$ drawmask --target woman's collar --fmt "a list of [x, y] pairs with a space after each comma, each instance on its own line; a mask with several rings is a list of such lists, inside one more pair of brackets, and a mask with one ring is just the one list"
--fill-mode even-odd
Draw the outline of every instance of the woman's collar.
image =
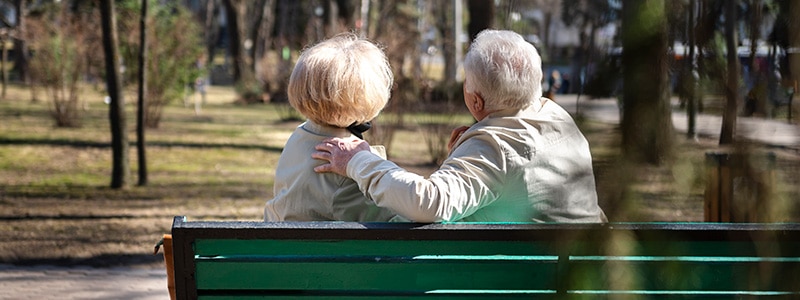
[[303, 129], [314, 134], [331, 137], [350, 137], [351, 133], [347, 129], [333, 126], [329, 125], [325, 125], [319, 124], [311, 120], [306, 120], [306, 122], [300, 125]]

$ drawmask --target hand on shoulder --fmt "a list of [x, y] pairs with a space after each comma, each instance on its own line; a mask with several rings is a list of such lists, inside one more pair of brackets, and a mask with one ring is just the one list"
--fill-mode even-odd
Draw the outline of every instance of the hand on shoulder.
[[314, 171], [320, 173], [335, 173], [343, 176], [347, 176], [346, 172], [349, 161], [360, 151], [370, 151], [370, 146], [366, 141], [356, 138], [345, 139], [341, 138], [328, 138], [321, 143], [315, 146], [316, 151], [312, 153], [312, 158], [326, 161], [327, 162], [314, 168]]

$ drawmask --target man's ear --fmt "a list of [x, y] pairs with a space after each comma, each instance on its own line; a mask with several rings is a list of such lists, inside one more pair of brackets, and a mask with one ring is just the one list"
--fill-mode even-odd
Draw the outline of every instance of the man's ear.
[[483, 110], [485, 105], [485, 101], [479, 93], [474, 93], [474, 101], [472, 101], [473, 110], [477, 112]]

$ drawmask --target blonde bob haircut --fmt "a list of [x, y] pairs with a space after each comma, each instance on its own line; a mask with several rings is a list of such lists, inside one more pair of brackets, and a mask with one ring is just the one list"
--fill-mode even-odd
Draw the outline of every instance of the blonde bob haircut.
[[387, 104], [393, 82], [393, 75], [384, 52], [371, 42], [351, 33], [344, 33], [323, 41], [303, 51], [294, 68], [288, 84], [288, 96], [290, 104], [299, 112], [315, 123], [343, 128], [356, 124], [361, 124], [374, 119]]

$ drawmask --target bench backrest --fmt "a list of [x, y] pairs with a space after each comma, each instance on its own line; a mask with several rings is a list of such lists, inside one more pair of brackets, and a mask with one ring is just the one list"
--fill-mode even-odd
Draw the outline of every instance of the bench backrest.
[[581, 224], [432, 224], [321, 222], [187, 222], [184, 217], [175, 217], [172, 230], [176, 284], [178, 299], [353, 299], [396, 299], [420, 297], [438, 299], [594, 299], [620, 296], [638, 299], [671, 299], [676, 297], [702, 299], [724, 299], [753, 296], [800, 298], [800, 224], [725, 224], [703, 223]]

